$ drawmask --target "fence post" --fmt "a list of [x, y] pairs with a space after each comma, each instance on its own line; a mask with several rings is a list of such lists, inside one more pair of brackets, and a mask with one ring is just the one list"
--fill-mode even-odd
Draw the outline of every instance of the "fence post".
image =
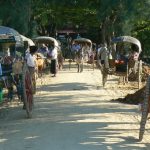
[[142, 68], [142, 60], [140, 60], [138, 64], [138, 89], [140, 89], [141, 85], [141, 80]]

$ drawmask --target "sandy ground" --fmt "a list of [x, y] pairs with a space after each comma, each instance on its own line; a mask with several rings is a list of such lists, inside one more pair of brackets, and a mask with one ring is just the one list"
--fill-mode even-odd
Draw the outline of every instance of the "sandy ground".
[[69, 70], [66, 63], [66, 67], [58, 73], [57, 77], [51, 77], [50, 74], [44, 74], [42, 78], [37, 80], [37, 93], [34, 98], [35, 104], [32, 119], [27, 119], [25, 111], [22, 108], [22, 103], [18, 106], [14, 105], [4, 107], [0, 109], [0, 150], [150, 150], [150, 133], [148, 125], [142, 142], [138, 142], [139, 127], [140, 119], [140, 113], [138, 110], [138, 106], [134, 105], [129, 105], [111, 101], [111, 99], [122, 97], [129, 93], [133, 93], [137, 89], [122, 85], [117, 85], [117, 78], [111, 75], [105, 89], [102, 86], [100, 70], [95, 69], [94, 71], [86, 66], [83, 73], [77, 73], [75, 65]]

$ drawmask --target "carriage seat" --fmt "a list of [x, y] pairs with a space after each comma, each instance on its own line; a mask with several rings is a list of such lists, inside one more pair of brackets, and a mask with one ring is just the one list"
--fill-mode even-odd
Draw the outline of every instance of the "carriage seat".
[[126, 72], [127, 70], [127, 63], [123, 60], [115, 60], [116, 70], [116, 72]]
[[113, 59], [109, 59], [109, 65], [110, 71], [112, 68], [114, 72], [114, 70], [117, 72], [126, 72], [127, 70], [127, 62], [121, 59], [117, 60]]

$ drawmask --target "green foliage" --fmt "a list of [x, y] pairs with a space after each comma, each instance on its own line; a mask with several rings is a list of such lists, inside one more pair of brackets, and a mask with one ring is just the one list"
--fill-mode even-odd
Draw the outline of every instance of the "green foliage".
[[14, 0], [4, 0], [6, 1], [2, 0], [0, 4], [1, 4], [0, 15], [1, 25], [8, 26], [14, 28], [19, 31], [19, 32], [23, 34], [27, 34], [28, 28], [28, 21], [30, 16], [29, 15], [29, 0], [24, 1], [18, 0], [12, 1]]
[[27, 35], [33, 36], [36, 32], [40, 35], [45, 35], [54, 36], [57, 29], [68, 27], [76, 28], [76, 25], [78, 25], [80, 29], [87, 31], [87, 36], [93, 40], [98, 41], [98, 39], [109, 42], [112, 36], [129, 35], [134, 35], [142, 40], [144, 49], [148, 49], [148, 44], [145, 44], [149, 40], [148, 36], [149, 32], [149, 25], [145, 27], [145, 20], [150, 20], [149, 16], [150, 12], [150, 0], [89, 0], [30, 0], [24, 0], [26, 1], [18, 0], [1, 0], [0, 3], [1, 7], [0, 12], [0, 24], [3, 25], [13, 27], [21, 33]]
[[136, 29], [135, 27], [132, 34], [138, 38], [141, 42], [142, 43], [143, 55], [149, 56], [150, 54], [150, 47], [149, 42], [150, 44], [150, 20], [145, 21], [143, 20], [144, 21], [139, 21], [136, 25]]

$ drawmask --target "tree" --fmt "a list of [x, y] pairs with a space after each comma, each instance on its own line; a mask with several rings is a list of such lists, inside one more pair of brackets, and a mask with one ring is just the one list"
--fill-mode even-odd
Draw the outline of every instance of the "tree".
[[39, 1], [39, 3], [36, 3], [36, 7], [34, 10], [34, 17], [37, 23], [38, 27], [37, 29], [39, 34], [42, 35], [48, 34], [49, 35], [53, 35], [56, 28], [63, 28], [61, 27], [68, 25], [66, 24], [70, 24], [75, 28], [76, 24], [77, 26], [78, 24], [80, 29], [81, 27], [88, 30], [89, 28], [98, 26], [95, 9], [89, 9], [87, 5], [88, 3], [85, 1], [68, 1], [70, 0], [59, 1], [55, 0], [57, 1], [52, 1], [50, 2], [46, 1], [46, 5], [43, 4], [41, 8], [42, 1]]
[[146, 9], [144, 8], [148, 8], [149, 0], [142, 0], [144, 1], [138, 0], [134, 1], [126, 0], [104, 0], [106, 1], [100, 0], [95, 0], [92, 5], [93, 5], [93, 7], [97, 9], [98, 13], [97, 12], [100, 25], [102, 37], [102, 41], [105, 42], [107, 41], [109, 43], [112, 36], [129, 35], [130, 35], [133, 28], [136, 22], [141, 18], [148, 16], [149, 12], [148, 14], [149, 9], [144, 10]]
[[150, 35], [149, 37], [150, 33], [150, 20], [145, 20], [147, 21], [142, 20], [144, 21], [139, 21], [136, 25], [132, 32], [133, 35], [135, 36], [141, 41], [142, 45], [143, 55], [149, 56], [150, 54], [150, 50], [148, 49], [150, 49], [149, 45], [150, 41]]
[[144, 21], [149, 20], [149, 14], [150, 0], [131, 0], [98, 0], [64, 0], [28, 0], [24, 1], [18, 0], [1, 0], [0, 3], [2, 7], [0, 11], [0, 24], [12, 27], [16, 29], [23, 34], [32, 36], [35, 31], [40, 35], [55, 36], [56, 29], [60, 29], [66, 26], [70, 26], [74, 29], [77, 24], [79, 26], [79, 30], [84, 29], [87, 33], [87, 37], [92, 38], [92, 40], [97, 41], [101, 39], [101, 42], [106, 42], [109, 44], [113, 36], [128, 35], [134, 34], [135, 36], [144, 37], [144, 36], [148, 30], [147, 29], [143, 32], [136, 31], [136, 26], [140, 26], [140, 22]]
[[1, 1], [0, 17], [1, 21], [1, 25], [8, 26], [14, 28], [18, 31], [23, 34], [27, 34], [29, 29], [29, 28], [28, 24], [30, 15], [29, 14], [29, 2], [30, 0], [23, 1], [17, 0], [6, 0], [4, 1], [5, 0]]

